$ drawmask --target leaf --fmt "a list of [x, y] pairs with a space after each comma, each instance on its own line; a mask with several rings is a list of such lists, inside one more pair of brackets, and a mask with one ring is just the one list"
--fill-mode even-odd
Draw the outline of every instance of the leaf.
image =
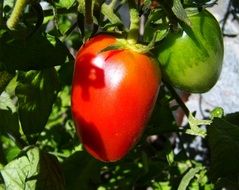
[[0, 71], [0, 94], [4, 91], [7, 85], [14, 76], [14, 74], [12, 73], [10, 73], [6, 71]]
[[189, 117], [188, 120], [190, 129], [188, 129], [187, 128], [186, 133], [191, 135], [200, 136], [204, 138], [206, 137], [207, 133], [208, 132], [204, 129], [200, 128], [200, 125], [209, 125], [213, 122], [210, 120], [205, 120], [197, 119], [191, 114], [193, 113], [189, 113]]
[[1, 121], [0, 125], [0, 129], [2, 132], [14, 134], [19, 136], [19, 126], [17, 113], [13, 113], [9, 110], [0, 110], [0, 121]]
[[202, 171], [203, 167], [201, 166], [199, 166], [195, 168], [191, 168], [183, 177], [179, 185], [178, 190], [186, 190], [190, 182], [201, 169]]
[[74, 71], [74, 62], [69, 62], [64, 64], [63, 64], [58, 71], [58, 76], [59, 74], [60, 81], [63, 86], [68, 85], [70, 86], [72, 84], [72, 80]]
[[235, 125], [238, 125], [239, 123], [239, 112], [234, 112], [236, 113], [227, 114], [224, 118], [225, 120]]
[[21, 189], [28, 190], [38, 189], [51, 190], [64, 190], [64, 181], [61, 172], [59, 168], [59, 164], [56, 158], [51, 155], [42, 152], [36, 147], [29, 147], [25, 149], [19, 157], [9, 163], [0, 171], [3, 178], [6, 189], [11, 190]]
[[176, 17], [180, 20], [187, 24], [189, 27], [191, 24], [191, 23], [186, 13], [186, 12], [183, 7], [181, 3], [181, 0], [173, 0], [173, 5], [172, 10]]
[[56, 6], [56, 7], [69, 9], [70, 8], [72, 7], [75, 2], [75, 0], [59, 0], [57, 1], [53, 1]]
[[3, 110], [10, 110], [12, 112], [16, 112], [16, 108], [8, 93], [3, 92], [0, 96], [0, 109]]
[[116, 13], [114, 13], [114, 11], [112, 7], [112, 5], [111, 7], [109, 3], [109, 5], [105, 3], [103, 3], [101, 7], [101, 11], [104, 16], [112, 23], [110, 24], [114, 24], [117, 25], [122, 26], [122, 23], [120, 19]]
[[58, 161], [56, 157], [47, 153], [43, 152], [41, 152], [40, 157], [40, 164], [39, 175], [37, 180], [36, 189], [41, 190], [64, 190], [65, 184], [65, 180], [63, 175], [62, 170]]
[[77, 190], [80, 188], [81, 190], [96, 189], [98, 189], [97, 188], [93, 186], [94, 182], [94, 178], [99, 178], [100, 176], [100, 162], [92, 158], [89, 154], [84, 151], [78, 151], [65, 160], [62, 165], [66, 179], [66, 189]]
[[210, 174], [213, 180], [214, 179], [215, 180], [221, 177], [229, 177], [232, 175], [234, 176], [239, 175], [239, 162], [238, 164], [239, 156], [239, 126], [234, 125], [230, 123], [223, 119], [217, 118], [216, 117], [213, 121], [212, 125], [208, 128], [208, 138], [210, 150], [211, 160]]
[[10, 98], [8, 94], [4, 92], [4, 93], [1, 94], [0, 99], [0, 129], [2, 132], [9, 133], [16, 135], [19, 135], [19, 129], [18, 116], [16, 112], [16, 108], [13, 102]]
[[167, 23], [163, 21], [165, 17], [164, 13], [162, 13], [162, 10], [156, 9], [154, 10], [152, 10], [149, 15], [146, 23], [145, 24], [143, 39], [147, 42], [151, 42], [153, 40], [154, 44], [156, 42], [158, 42], [165, 38], [168, 34], [170, 30], [169, 29], [168, 23]]
[[51, 68], [52, 69], [48, 69], [40, 71], [31, 71], [24, 73], [19, 71], [18, 78], [18, 84], [16, 88], [16, 94], [18, 98], [18, 111], [20, 120], [24, 134], [27, 135], [28, 140], [30, 140], [30, 134], [40, 133], [43, 129], [48, 120], [48, 118], [51, 112], [53, 103], [54, 103], [59, 87], [58, 80], [55, 69]]
[[36, 70], [48, 68], [65, 63], [68, 59], [72, 59], [71, 55], [63, 43], [61, 42], [55, 37], [48, 34], [44, 34], [36, 33], [28, 39], [23, 39], [16, 36], [8, 32], [5, 32], [0, 39], [0, 71], [5, 70], [11, 71], [20, 70], [25, 70], [23, 71], [32, 70]]

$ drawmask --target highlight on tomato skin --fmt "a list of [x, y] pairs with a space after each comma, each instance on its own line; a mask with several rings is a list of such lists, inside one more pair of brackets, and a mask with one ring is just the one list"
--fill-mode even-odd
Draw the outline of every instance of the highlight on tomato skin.
[[154, 52], [157, 57], [160, 64], [164, 80], [171, 84], [173, 86], [185, 91], [193, 93], [203, 93], [209, 91], [217, 82], [221, 72], [223, 61], [224, 53], [223, 36], [219, 24], [212, 14], [205, 9], [201, 11], [195, 10], [191, 10], [191, 12], [188, 16], [191, 22], [191, 28], [182, 23], [182, 30], [178, 32], [170, 32], [164, 40], [155, 48]]
[[101, 161], [108, 162], [113, 162], [122, 159], [133, 147], [137, 143], [143, 132], [154, 106], [160, 86], [161, 78], [161, 72], [155, 60], [145, 54], [137, 53], [129, 49], [123, 49], [104, 51], [102, 52], [103, 49], [115, 43], [116, 39], [114, 36], [101, 34], [92, 38], [81, 47], [76, 56], [75, 67], [72, 85], [71, 104], [72, 113], [78, 135], [85, 148], [92, 156]]

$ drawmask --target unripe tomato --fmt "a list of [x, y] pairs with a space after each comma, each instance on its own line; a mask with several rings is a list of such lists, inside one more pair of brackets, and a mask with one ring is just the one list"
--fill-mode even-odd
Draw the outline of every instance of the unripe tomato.
[[75, 122], [77, 132], [86, 150], [97, 159], [107, 162], [116, 161], [124, 157], [135, 144], [141, 135], [153, 109], [159, 88], [160, 84], [160, 71], [158, 66], [152, 58], [144, 54], [137, 53], [129, 49], [101, 51], [116, 42], [116, 37], [109, 35], [101, 34], [92, 38], [81, 47], [76, 56], [75, 67], [73, 78], [71, 103], [73, 118]]
[[221, 72], [224, 51], [222, 34], [218, 23], [214, 16], [206, 10], [199, 11], [201, 12], [195, 11], [188, 15], [191, 22], [191, 28], [187, 26], [183, 25], [183, 30], [179, 32], [170, 32], [168, 35], [156, 49], [156, 54], [161, 65], [163, 76], [163, 78], [174, 86], [189, 92], [202, 93], [207, 91], [213, 87], [217, 81]]

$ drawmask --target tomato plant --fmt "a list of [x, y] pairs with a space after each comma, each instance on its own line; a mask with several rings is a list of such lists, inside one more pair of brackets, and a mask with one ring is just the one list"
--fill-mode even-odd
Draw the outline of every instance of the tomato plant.
[[181, 24], [182, 28], [180, 31], [174, 32], [170, 32], [164, 40], [160, 43], [156, 49], [157, 56], [160, 63], [165, 80], [172, 84], [172, 85], [188, 92], [201, 93], [210, 90], [216, 83], [221, 73], [224, 51], [222, 34], [218, 23], [212, 14], [205, 10], [200, 11], [196, 10], [190, 10], [188, 16], [191, 23], [190, 27], [183, 23]]
[[117, 161], [127, 154], [128, 152], [138, 140], [141, 135], [153, 109], [156, 99], [160, 84], [160, 71], [158, 66], [153, 59], [146, 55], [140, 54], [128, 49], [111, 50], [100, 52], [105, 48], [115, 43], [116, 37], [101, 34], [94, 37], [84, 44], [77, 54], [73, 79], [72, 90], [72, 111], [78, 132], [85, 147], [94, 157], [103, 161]]
[[[238, 189], [239, 169], [238, 159], [239, 151], [239, 113], [228, 113], [228, 107], [236, 103], [226, 86], [221, 86], [222, 80], [218, 84], [221, 90], [227, 94], [226, 100], [231, 104], [225, 109], [216, 106], [209, 110], [202, 103], [200, 111], [196, 111], [189, 106], [193, 97], [200, 97], [187, 92], [205, 92], [214, 85], [223, 67], [222, 77], [234, 75], [237, 71], [235, 67], [232, 74], [221, 63], [223, 56], [223, 40], [229, 40], [230, 44], [238, 39], [237, 34], [225, 29], [238, 20], [239, 7], [235, 0], [224, 1], [202, 0], [110, 0], [105, 1], [81, 0], [41, 0], [37, 1], [19, 0], [1, 0], [0, 5], [0, 190], [42, 189], [47, 190], [125, 190], [140, 189], [171, 190], [204, 189], [210, 190], [219, 189]], [[213, 6], [225, 6], [226, 13], [220, 24], [223, 34], [227, 38], [222, 38], [219, 24], [208, 10]], [[208, 102], [207, 96], [202, 95], [203, 101]], [[228, 57], [228, 42], [225, 49]], [[216, 100], [213, 105], [221, 106]], [[224, 100], [226, 96], [218, 94]], [[197, 104], [201, 104], [199, 98]]]

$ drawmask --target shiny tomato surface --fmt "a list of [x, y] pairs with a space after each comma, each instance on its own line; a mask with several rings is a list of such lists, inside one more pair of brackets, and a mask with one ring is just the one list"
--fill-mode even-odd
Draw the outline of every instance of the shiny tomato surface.
[[159, 68], [152, 58], [144, 54], [137, 53], [129, 49], [103, 51], [101, 50], [115, 43], [117, 39], [111, 35], [101, 34], [92, 38], [81, 47], [76, 56], [75, 67], [72, 86], [72, 112], [78, 134], [86, 150], [94, 157], [102, 161], [109, 162], [116, 161], [124, 157], [139, 139], [149, 118], [155, 103], [160, 84], [161, 77]]
[[160, 63], [164, 79], [175, 87], [177, 87], [185, 91], [196, 93], [201, 93], [209, 91], [216, 83], [220, 75], [222, 67], [224, 51], [222, 32], [221, 32], [219, 24], [212, 14], [206, 10], [198, 11], [197, 9], [187, 14], [191, 22], [191, 28], [182, 23], [182, 30], [178, 32], [170, 32], [168, 35], [156, 49], [155, 54], [158, 58], [159, 63]]

